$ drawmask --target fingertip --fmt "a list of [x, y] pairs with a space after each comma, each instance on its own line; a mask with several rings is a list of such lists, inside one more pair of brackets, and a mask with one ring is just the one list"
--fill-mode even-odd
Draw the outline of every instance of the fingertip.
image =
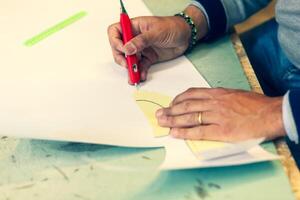
[[141, 81], [144, 82], [147, 80], [147, 72], [143, 71], [141, 73]]
[[159, 118], [162, 116], [163, 116], [164, 112], [163, 113], [163, 109], [160, 109], [156, 111], [156, 117]]
[[123, 55], [120, 55], [114, 54], [114, 58], [115, 62], [116, 63], [121, 66], [127, 68], [127, 64], [126, 60]]

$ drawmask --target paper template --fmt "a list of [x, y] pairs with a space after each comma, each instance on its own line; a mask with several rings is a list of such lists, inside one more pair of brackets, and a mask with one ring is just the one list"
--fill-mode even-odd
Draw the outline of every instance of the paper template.
[[167, 128], [160, 127], [157, 123], [157, 118], [156, 120], [155, 114], [157, 110], [164, 107], [168, 107], [171, 101], [171, 97], [165, 96], [158, 93], [141, 91], [138, 91], [134, 93], [134, 97], [136, 102], [145, 115], [152, 128], [154, 137], [163, 137], [169, 135], [169, 129]]
[[[134, 96], [135, 100], [138, 105], [145, 115], [152, 128], [154, 137], [164, 137], [169, 135], [169, 129], [167, 128], [160, 127], [157, 122], [157, 120], [155, 116], [156, 111], [161, 108], [169, 106], [172, 100], [172, 98], [164, 95], [162, 95], [156, 92], [142, 91], [140, 90], [136, 92], [135, 91]], [[224, 147], [227, 143], [208, 141], [197, 141], [187, 140], [186, 143], [188, 145], [192, 152], [196, 154], [207, 150], [219, 148]]]

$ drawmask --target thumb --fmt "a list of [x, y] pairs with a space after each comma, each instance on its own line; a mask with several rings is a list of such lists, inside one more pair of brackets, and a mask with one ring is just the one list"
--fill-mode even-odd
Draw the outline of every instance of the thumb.
[[133, 55], [139, 53], [137, 52], [141, 52], [145, 49], [152, 45], [154, 41], [155, 35], [153, 31], [149, 31], [142, 33], [138, 35], [135, 37], [124, 46], [124, 51], [125, 55]]

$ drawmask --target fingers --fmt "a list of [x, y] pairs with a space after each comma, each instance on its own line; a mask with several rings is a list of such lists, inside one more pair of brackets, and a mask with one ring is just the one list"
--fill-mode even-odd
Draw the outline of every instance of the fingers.
[[226, 141], [230, 138], [226, 138], [222, 133], [221, 135], [220, 129], [218, 125], [201, 125], [203, 126], [199, 126], [191, 128], [174, 128], [170, 130], [170, 134], [174, 137], [180, 139], [195, 140], [199, 140], [222, 141]]
[[222, 88], [201, 88], [191, 88], [189, 89], [181, 94], [180, 94], [172, 101], [171, 105], [174, 105], [189, 99], [212, 99], [214, 96], [224, 94], [229, 91]]
[[142, 53], [142, 57], [140, 63], [139, 62], [141, 74], [141, 80], [144, 81], [147, 79], [147, 76], [149, 68], [158, 61], [158, 56], [156, 52], [151, 48], [146, 48]]
[[158, 124], [162, 127], [178, 128], [191, 127], [199, 125], [199, 119], [198, 121], [199, 114], [197, 113], [192, 113], [194, 114], [189, 114], [177, 116], [164, 116], [158, 119]]
[[148, 73], [149, 68], [151, 67], [152, 63], [149, 59], [145, 57], [146, 58], [143, 58], [140, 62], [140, 69], [141, 77], [141, 81], [146, 81]]
[[158, 61], [158, 56], [156, 52], [152, 48], [148, 48], [152, 43], [154, 39], [154, 32], [148, 31], [141, 33], [139, 29], [139, 20], [137, 19], [132, 21], [133, 31], [136, 37], [134, 38], [124, 46], [122, 39], [122, 32], [120, 24], [118, 23], [111, 25], [108, 29], [108, 34], [113, 56], [116, 63], [124, 67], [127, 67], [127, 63], [126, 60], [125, 55], [132, 55], [137, 54], [137, 56], [142, 55], [139, 59], [140, 60], [141, 80], [146, 81], [148, 71], [149, 67]]
[[203, 112], [212, 110], [215, 106], [216, 104], [214, 100], [204, 99], [200, 99], [202, 100], [187, 100], [174, 105], [168, 108], [163, 108], [157, 111], [156, 116], [159, 117], [165, 115], [171, 116], [178, 115], [186, 114], [188, 113]]
[[154, 42], [155, 38], [155, 32], [153, 31], [148, 31], [143, 33], [142, 33], [138, 35], [135, 37], [124, 46], [124, 51], [125, 55], [133, 55], [137, 53], [137, 52], [141, 52], [145, 49], [149, 47]]
[[124, 67], [127, 67], [127, 65], [125, 57], [123, 51], [123, 43], [121, 33], [122, 33], [121, 28], [119, 23], [118, 23], [111, 25], [108, 29], [108, 33], [110, 45], [111, 45], [112, 51], [113, 56], [116, 63]]
[[127, 67], [127, 63], [125, 58], [123, 54], [115, 51], [113, 49], [113, 55], [115, 62], [116, 63], [120, 65], [121, 65], [121, 66], [126, 68]]
[[111, 25], [108, 29], [108, 31], [109, 41], [112, 48], [119, 51], [123, 51], [123, 47], [122, 34], [121, 36], [122, 32], [121, 27], [119, 23], [118, 23]]
[[[161, 127], [174, 128], [184, 128], [193, 127], [201, 125], [199, 119], [199, 115], [200, 113], [190, 113], [192, 114], [187, 114], [176, 116], [163, 116], [158, 118], [158, 123]], [[209, 124], [216, 124], [218, 119], [218, 116], [211, 112], [202, 112], [201, 115], [202, 122], [201, 123], [206, 125]]]

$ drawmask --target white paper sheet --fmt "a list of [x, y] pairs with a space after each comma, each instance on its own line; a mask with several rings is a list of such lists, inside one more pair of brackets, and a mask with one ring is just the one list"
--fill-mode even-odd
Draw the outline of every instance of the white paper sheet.
[[165, 148], [167, 149], [166, 153], [166, 157], [164, 161], [160, 167], [160, 169], [165, 170], [191, 169], [196, 168], [220, 167], [227, 166], [231, 166], [248, 164], [261, 162], [269, 160], [275, 160], [279, 159], [279, 156], [270, 153], [266, 151], [260, 146], [256, 146], [244, 153], [223, 158], [207, 161], [204, 159], [200, 159], [195, 156], [194, 155], [184, 141], [175, 139], [171, 139], [166, 142]]
[[[132, 97], [135, 88], [127, 84], [127, 71], [114, 64], [107, 36], [107, 28], [110, 24], [119, 21], [119, 0], [106, 2], [92, 0], [88, 1], [36, 0], [21, 1], [17, 0], [0, 0], [0, 72], [0, 93], [1, 97], [0, 110], [0, 135], [7, 135], [28, 138], [95, 143], [134, 147], [152, 147], [165, 146], [167, 150], [167, 157], [162, 168], [169, 169], [191, 168], [202, 166], [218, 166], [226, 164], [226, 162], [220, 162], [215, 165], [199, 162], [183, 142], [168, 138], [155, 138], [148, 123]], [[184, 56], [175, 60], [159, 64], [151, 68], [148, 80], [142, 87], [143, 90], [156, 91], [173, 97], [179, 93], [191, 87], [209, 87], [206, 81], [198, 73], [189, 61]], [[59, 31], [31, 47], [25, 46], [23, 42], [80, 11], [85, 11], [87, 15], [73, 24]], [[126, 0], [126, 6], [131, 17], [151, 14], [141, 0]], [[268, 160], [274, 158], [258, 147], [251, 152], [256, 156], [252, 161]], [[227, 162], [231, 165], [238, 162]], [[179, 155], [183, 156], [179, 159], [175, 159]]]
[[[127, 74], [126, 70], [114, 64], [107, 36], [107, 28], [110, 24], [119, 21], [119, 1], [115, 0], [105, 4], [101, 1], [64, 1], [58, 0], [48, 1], [32, 0], [24, 2], [15, 0], [9, 1], [2, 0], [0, 10], [1, 14], [0, 19], [0, 52], [1, 56], [0, 63], [0, 89], [1, 93], [0, 116], [1, 125], [0, 134], [34, 138], [65, 140], [138, 147], [150, 147], [163, 146], [160, 142], [153, 138], [152, 131], [136, 105], [132, 96], [135, 89], [127, 84]], [[174, 96], [190, 87], [197, 86], [208, 86], [204, 79], [199, 75], [192, 65], [184, 56], [175, 60], [152, 67], [148, 81], [143, 85], [142, 89], [157, 91]], [[79, 11], [86, 11], [88, 15], [75, 23], [56, 33], [32, 47], [23, 46], [24, 41]], [[132, 16], [151, 15], [141, 0], [128, 0], [125, 5]]]

